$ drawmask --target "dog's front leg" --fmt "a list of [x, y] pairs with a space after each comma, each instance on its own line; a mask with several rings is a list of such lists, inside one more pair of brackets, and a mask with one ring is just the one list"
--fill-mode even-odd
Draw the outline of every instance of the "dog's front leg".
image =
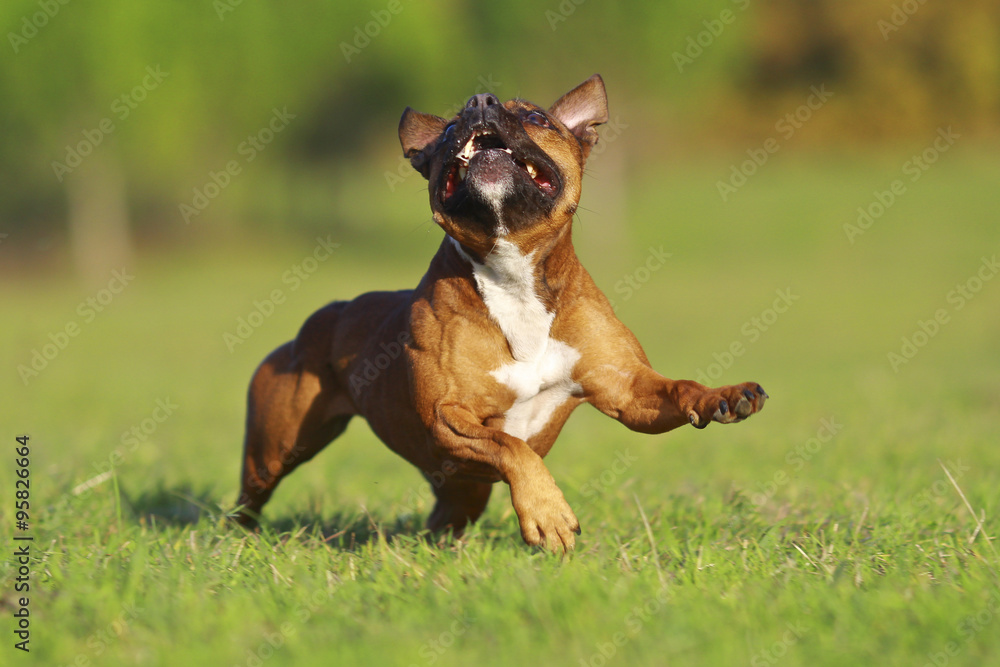
[[564, 551], [572, 549], [575, 543], [574, 533], [580, 534], [579, 522], [539, 455], [532, 450], [525, 441], [497, 429], [485, 426], [467, 409], [457, 405], [442, 405], [437, 407], [434, 437], [443, 457], [463, 462], [485, 465], [495, 471], [510, 488], [512, 503], [518, 517], [522, 536], [526, 543]]
[[741, 421], [761, 410], [768, 396], [759, 384], [752, 382], [713, 388], [688, 380], [671, 380], [661, 375], [648, 366], [638, 363], [624, 368], [605, 364], [589, 374], [584, 383], [589, 401], [602, 412], [616, 419], [632, 430], [645, 433], [662, 433], [689, 423], [698, 428], [703, 428], [713, 421], [720, 423], [733, 423]]

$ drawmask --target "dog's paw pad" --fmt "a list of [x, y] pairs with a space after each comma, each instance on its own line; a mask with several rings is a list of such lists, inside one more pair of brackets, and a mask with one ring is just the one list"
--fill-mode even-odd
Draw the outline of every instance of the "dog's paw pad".
[[735, 407], [735, 414], [742, 419], [751, 415], [753, 411], [752, 403], [744, 397], [741, 397]]

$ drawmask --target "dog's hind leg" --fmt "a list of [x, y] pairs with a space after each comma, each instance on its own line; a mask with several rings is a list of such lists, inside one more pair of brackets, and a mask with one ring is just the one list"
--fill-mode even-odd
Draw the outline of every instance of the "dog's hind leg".
[[466, 480], [446, 480], [437, 484], [434, 479], [428, 477], [432, 484], [432, 488], [437, 499], [435, 506], [427, 521], [427, 528], [433, 532], [440, 532], [451, 529], [456, 537], [460, 537], [468, 524], [473, 523], [481, 516], [488, 503], [493, 484]]
[[299, 339], [281, 346], [269, 355], [257, 370], [250, 385], [240, 496], [238, 502], [241, 507], [237, 520], [245, 526], [255, 526], [262, 508], [271, 496], [281, 479], [302, 463], [310, 459], [343, 432], [354, 413], [353, 406], [345, 390], [340, 387], [328, 364], [313, 362], [300, 334]]

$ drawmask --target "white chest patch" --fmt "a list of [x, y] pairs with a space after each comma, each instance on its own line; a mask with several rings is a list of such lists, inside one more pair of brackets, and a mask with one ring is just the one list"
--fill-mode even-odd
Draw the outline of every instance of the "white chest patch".
[[582, 388], [572, 380], [572, 370], [581, 353], [567, 344], [549, 337], [554, 314], [548, 312], [534, 291], [533, 254], [522, 255], [516, 245], [501, 239], [483, 264], [474, 261], [466, 255], [459, 244], [453, 241], [460, 254], [472, 263], [475, 280], [492, 319], [497, 323], [507, 340], [514, 360], [490, 372], [497, 381], [513, 390], [516, 396], [514, 404], [506, 411], [503, 430], [510, 435], [526, 440], [543, 429], [557, 409]]

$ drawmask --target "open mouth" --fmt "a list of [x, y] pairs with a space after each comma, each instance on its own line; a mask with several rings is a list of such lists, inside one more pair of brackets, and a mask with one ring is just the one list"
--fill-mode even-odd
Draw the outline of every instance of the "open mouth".
[[556, 190], [555, 179], [548, 167], [514, 155], [513, 150], [507, 146], [500, 136], [490, 128], [482, 128], [475, 131], [455, 157], [445, 180], [443, 199], [448, 200], [457, 192], [464, 183], [472, 160], [478, 154], [493, 151], [507, 154], [511, 160], [542, 193], [549, 197], [554, 196]]

